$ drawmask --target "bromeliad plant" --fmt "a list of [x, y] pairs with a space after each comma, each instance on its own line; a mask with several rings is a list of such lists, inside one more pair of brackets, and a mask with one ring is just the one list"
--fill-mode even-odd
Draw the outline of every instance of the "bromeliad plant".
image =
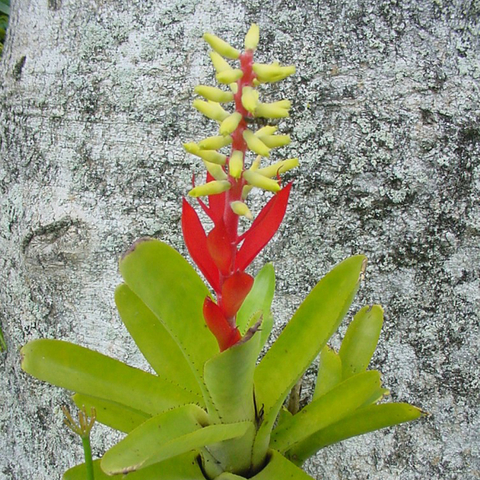
[[[193, 107], [219, 124], [218, 135], [185, 145], [185, 149], [202, 160], [208, 172], [206, 183], [190, 190], [211, 224], [208, 234], [195, 209], [187, 200], [183, 200], [182, 225], [187, 250], [211, 287], [211, 292], [187, 261], [169, 246], [154, 239], [140, 239], [122, 257], [119, 268], [125, 282], [115, 291], [115, 300], [123, 322], [156, 374], [147, 373], [85, 348], [57, 340], [33, 340], [22, 349], [24, 370], [40, 379], [76, 392], [72, 398], [79, 407], [96, 410], [97, 420], [128, 435], [92, 465], [95, 479], [116, 478], [170, 480], [239, 480], [246, 478], [258, 480], [309, 479], [299, 466], [320, 449], [346, 438], [418, 418], [422, 411], [403, 403], [379, 403], [387, 392], [381, 385], [379, 372], [366, 370], [380, 335], [383, 318], [381, 306], [364, 306], [351, 321], [338, 353], [326, 344], [346, 314], [365, 270], [365, 257], [358, 255], [344, 260], [316, 285], [263, 358], [256, 362], [269, 336], [273, 321], [270, 309], [274, 291], [274, 269], [269, 263], [254, 278], [245, 270], [277, 231], [286, 211], [291, 184], [281, 187], [280, 175], [298, 165], [298, 159], [289, 159], [262, 166], [272, 149], [289, 143], [289, 136], [276, 134], [276, 127], [268, 125], [254, 131], [255, 118], [277, 119], [288, 116], [289, 100], [261, 103], [257, 89], [262, 83], [277, 82], [294, 73], [295, 67], [254, 63], [253, 59], [260, 33], [254, 24], [246, 35], [243, 54], [212, 34], [203, 36], [213, 49], [210, 54], [219, 82], [228, 86], [228, 90], [202, 85], [195, 90], [205, 100], [195, 99]], [[300, 410], [294, 401], [284, 406], [289, 394], [316, 357], [320, 356], [317, 382], [312, 401]], [[245, 231], [239, 232], [239, 216], [253, 217], [245, 202], [252, 187], [274, 192], [272, 197]], [[64, 473], [65, 480], [85, 480], [91, 467], [82, 464]], [[233, 102], [233, 111], [226, 111], [220, 104]], [[239, 60], [239, 68], [233, 68], [226, 59]]]

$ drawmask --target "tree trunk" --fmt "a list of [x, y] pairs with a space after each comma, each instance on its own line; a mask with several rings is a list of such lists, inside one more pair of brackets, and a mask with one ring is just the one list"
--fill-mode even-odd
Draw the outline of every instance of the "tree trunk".
[[[211, 31], [240, 47], [249, 23], [258, 22], [262, 33], [258, 59], [297, 65], [297, 75], [269, 90], [293, 101], [292, 117], [280, 123], [280, 130], [293, 136], [283, 158], [299, 156], [301, 167], [291, 175], [295, 189], [284, 227], [251, 270], [254, 274], [265, 261], [274, 261], [278, 279], [274, 312], [278, 331], [317, 280], [337, 262], [355, 252], [369, 256], [368, 274], [355, 305], [382, 303], [387, 316], [374, 366], [380, 368], [393, 400], [411, 402], [432, 414], [422, 421], [373, 434], [322, 450], [306, 467], [318, 479], [362, 478], [392, 480], [475, 478], [478, 474], [478, 371], [480, 284], [480, 91], [479, 4], [473, 1], [313, 2], [241, 0], [234, 5], [219, 0], [128, 1], [15, 0], [2, 61], [0, 203], [0, 323], [9, 349], [1, 357], [0, 394], [0, 479], [58, 479], [66, 468], [82, 461], [80, 442], [64, 428], [59, 407], [70, 402], [68, 393], [30, 378], [20, 370], [19, 348], [29, 340], [45, 337], [69, 340], [147, 369], [146, 365], [118, 318], [112, 296], [118, 282], [117, 259], [140, 236], [156, 236], [185, 253], [179, 225], [181, 200], [190, 187], [192, 172], [201, 172], [201, 165], [182, 150], [182, 143], [201, 139], [214, 128], [192, 108], [193, 86], [199, 83], [214, 84], [202, 32]], [[98, 456], [119, 437], [98, 425], [93, 434], [94, 455]], [[252, 196], [254, 213], [265, 201], [261, 195]], [[308, 372], [302, 396], [310, 395], [309, 382], [315, 372]]]

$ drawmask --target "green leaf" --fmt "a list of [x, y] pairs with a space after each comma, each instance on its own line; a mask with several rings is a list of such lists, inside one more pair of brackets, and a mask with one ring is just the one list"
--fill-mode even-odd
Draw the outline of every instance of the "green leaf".
[[183, 257], [169, 246], [159, 241], [151, 239], [143, 239], [133, 245], [120, 262], [120, 271], [126, 283], [130, 288], [160, 320], [165, 328], [175, 340], [190, 364], [207, 402], [208, 396], [203, 380], [203, 369], [205, 362], [218, 352], [218, 346], [215, 338], [208, 329], [203, 318], [203, 304], [205, 297], [209, 295], [209, 291], [195, 271]]
[[41, 339], [30, 342], [22, 348], [22, 368], [28, 373], [39, 379], [64, 388], [83, 394], [111, 401], [151, 415], [188, 403], [201, 403], [201, 398], [166, 380], [127, 365], [119, 361], [88, 349], [64, 341], [45, 339]]
[[[250, 320], [259, 310], [265, 318], [269, 313], [274, 294], [275, 286], [275, 272], [272, 264], [268, 263], [261, 269], [255, 278], [253, 286], [243, 303], [237, 314], [236, 321], [239, 329], [243, 335], [250, 326]], [[266, 326], [262, 325], [262, 331]]]
[[316, 384], [313, 399], [314, 400], [330, 390], [340, 383], [342, 380], [342, 364], [340, 356], [331, 348], [327, 344], [321, 351]]
[[109, 474], [134, 471], [187, 452], [230, 439], [244, 435], [249, 429], [253, 428], [253, 424], [246, 422], [224, 425], [213, 425], [207, 426], [208, 416], [203, 410], [194, 405], [187, 405], [163, 413], [149, 420], [130, 433], [121, 441], [107, 452], [102, 459], [102, 469]]
[[379, 405], [370, 405], [357, 410], [351, 415], [317, 432], [287, 452], [289, 458], [297, 464], [300, 465], [308, 458], [324, 447], [352, 437], [417, 419], [424, 414], [421, 410], [405, 403], [388, 403]]
[[281, 452], [285, 452], [297, 443], [301, 442], [314, 433], [343, 418], [361, 406], [380, 386], [380, 374], [376, 371], [369, 371], [351, 377], [340, 384], [308, 405], [298, 413], [285, 421], [271, 433], [271, 447]]
[[256, 475], [249, 480], [312, 480], [312, 478], [286, 458], [276, 451], [270, 451], [269, 456], [269, 460], [266, 466]]
[[5, 351], [7, 351], [7, 346], [1, 328], [0, 329], [0, 352]]
[[253, 379], [256, 363], [260, 348], [260, 336], [257, 331], [249, 340], [235, 345], [209, 360], [205, 365], [204, 379], [213, 401], [214, 411], [208, 411], [213, 422], [232, 423], [243, 421], [254, 421], [255, 415], [253, 388]]
[[0, 2], [0, 12], [8, 16], [10, 16], [10, 9], [9, 5], [4, 2]]
[[86, 395], [76, 394], [71, 397], [79, 409], [85, 406], [88, 413], [93, 406], [96, 411], [96, 420], [101, 423], [117, 430], [127, 433], [140, 425], [150, 418], [151, 416], [140, 411], [132, 409], [122, 405], [102, 399]]
[[[248, 421], [254, 424], [256, 416], [254, 401], [253, 378], [257, 359], [260, 349], [260, 335], [258, 331], [248, 340], [235, 345], [214, 357], [205, 364], [205, 381], [212, 398], [214, 410], [208, 410], [213, 423], [231, 423]], [[251, 463], [252, 445], [255, 431], [252, 427], [251, 436], [243, 436], [210, 448], [212, 455], [221, 463], [224, 468], [233, 471], [242, 471], [248, 469]]]
[[[87, 477], [87, 470], [85, 464], [80, 464], [66, 471], [63, 476], [63, 480], [85, 480]], [[124, 475], [112, 476], [114, 477], [108, 476], [101, 470], [100, 465], [100, 460], [96, 460], [93, 462], [94, 472], [94, 476], [95, 480], [102, 480], [121, 479]]]
[[340, 348], [339, 355], [342, 361], [343, 379], [366, 370], [377, 345], [383, 322], [383, 310], [381, 306], [377, 305], [366, 306], [357, 313], [348, 328]]
[[177, 344], [159, 320], [131, 290], [126, 284], [120, 284], [115, 291], [115, 301], [122, 320], [141, 352], [158, 375], [200, 395], [201, 391], [189, 364]]
[[[267, 465], [257, 474], [252, 477], [248, 477], [252, 480], [312, 480], [312, 478], [294, 464], [279, 453], [275, 451], [270, 451], [268, 457], [269, 457]], [[245, 477], [226, 472], [224, 472], [214, 480], [245, 480]]]
[[216, 480], [245, 480], [245, 477], [240, 476], [232, 473], [226, 472], [224, 472], [214, 479]]
[[[121, 474], [111, 476], [104, 473], [100, 466], [101, 460], [94, 461], [94, 470], [95, 480], [119, 480], [127, 478], [130, 480], [205, 480], [196, 457], [198, 456], [194, 451], [189, 453], [174, 457], [141, 470], [140, 472], [131, 472], [127, 477]], [[65, 472], [62, 480], [85, 480], [86, 476], [85, 464], [81, 464]]]
[[254, 465], [258, 466], [263, 460], [268, 445], [269, 435], [281, 406], [289, 392], [324, 346], [330, 337], [335, 331], [349, 308], [357, 289], [365, 267], [365, 256], [354, 256], [344, 261], [327, 274], [315, 287], [300, 306], [288, 324], [257, 367], [255, 374], [255, 386], [257, 405], [264, 408], [265, 416], [256, 438], [254, 449]]

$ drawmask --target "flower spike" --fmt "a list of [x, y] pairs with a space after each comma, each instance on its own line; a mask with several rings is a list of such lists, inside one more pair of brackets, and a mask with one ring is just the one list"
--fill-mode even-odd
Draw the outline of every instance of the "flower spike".
[[[200, 85], [195, 88], [195, 92], [204, 98], [194, 100], [193, 105], [198, 111], [219, 124], [219, 134], [202, 140], [198, 144], [191, 142], [184, 145], [186, 151], [202, 159], [207, 171], [207, 183], [193, 187], [188, 196], [198, 198], [201, 207], [213, 222], [213, 228], [206, 232], [193, 208], [185, 201], [182, 216], [182, 226], [186, 244], [191, 256], [214, 290], [218, 302], [206, 298], [203, 313], [206, 324], [217, 339], [221, 352], [239, 341], [241, 337], [236, 326], [236, 315], [253, 283], [252, 277], [245, 272], [246, 268], [277, 231], [285, 213], [291, 185], [281, 189], [280, 174], [298, 166], [298, 159], [279, 160], [260, 168], [261, 159], [272, 157], [273, 149], [290, 144], [289, 135], [276, 135], [278, 126], [268, 125], [254, 131], [253, 122], [258, 117], [277, 119], [288, 117], [291, 104], [287, 99], [269, 103], [262, 102], [257, 87], [264, 82], [276, 82], [294, 73], [296, 67], [254, 63], [254, 56], [259, 40], [259, 27], [253, 24], [245, 36], [245, 50], [243, 54], [215, 35], [208, 33], [203, 37], [213, 49], [210, 55], [216, 74], [217, 83], [228, 85], [230, 92], [214, 86]], [[275, 194], [255, 219], [246, 202], [248, 194], [254, 186]], [[254, 222], [243, 234], [239, 234], [239, 217], [244, 217]], [[230, 155], [218, 151], [230, 145]], [[239, 61], [234, 67], [225, 59]], [[233, 111], [230, 106], [221, 106], [233, 101]], [[204, 196], [208, 197], [208, 201], [199, 200]]]

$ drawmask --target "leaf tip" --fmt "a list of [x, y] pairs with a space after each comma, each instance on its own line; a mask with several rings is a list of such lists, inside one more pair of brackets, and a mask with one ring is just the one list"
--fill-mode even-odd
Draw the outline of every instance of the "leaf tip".
[[149, 241], [154, 240], [150, 237], [142, 237], [133, 242], [133, 243], [122, 255], [120, 259], [120, 263], [121, 262], [129, 255], [135, 251], [140, 244]]

